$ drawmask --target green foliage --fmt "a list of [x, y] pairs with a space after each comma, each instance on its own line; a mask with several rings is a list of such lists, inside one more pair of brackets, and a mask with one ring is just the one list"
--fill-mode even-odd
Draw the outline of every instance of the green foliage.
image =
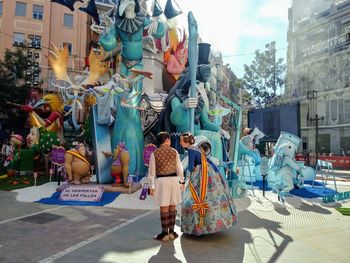
[[30, 87], [27, 85], [25, 83], [26, 70], [28, 69], [27, 62], [28, 60], [27, 55], [22, 49], [18, 48], [14, 50], [6, 50], [6, 51], [2, 60], [0, 60], [0, 114], [1, 118], [7, 119], [6, 122], [9, 127], [18, 128], [23, 127], [27, 114], [20, 110], [15, 107], [9, 105], [7, 102], [22, 104], [25, 104], [26, 99], [28, 95]]
[[276, 57], [275, 41], [265, 45], [266, 49], [265, 51], [261, 52], [258, 49], [255, 53], [255, 59], [253, 60], [251, 65], [244, 65], [245, 70], [245, 74], [241, 81], [243, 88], [247, 90], [252, 96], [256, 103], [260, 104], [264, 107], [266, 105], [278, 95], [276, 90], [283, 90], [285, 83], [285, 78], [286, 66], [283, 62], [282, 58], [276, 60], [275, 55]]

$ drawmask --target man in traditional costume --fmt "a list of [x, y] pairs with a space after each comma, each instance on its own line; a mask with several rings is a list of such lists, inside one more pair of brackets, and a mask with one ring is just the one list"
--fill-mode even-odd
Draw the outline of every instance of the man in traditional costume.
[[157, 140], [160, 147], [151, 154], [149, 165], [149, 173], [148, 177], [150, 188], [150, 194], [154, 196], [155, 204], [156, 206], [160, 206], [160, 211], [162, 231], [160, 234], [154, 237], [155, 240], [164, 241], [177, 238], [178, 234], [174, 230], [176, 215], [176, 206], [182, 202], [182, 192], [184, 183], [183, 170], [182, 164], [178, 152], [170, 146], [171, 144], [171, 138], [169, 133], [165, 132], [162, 132], [157, 135]]

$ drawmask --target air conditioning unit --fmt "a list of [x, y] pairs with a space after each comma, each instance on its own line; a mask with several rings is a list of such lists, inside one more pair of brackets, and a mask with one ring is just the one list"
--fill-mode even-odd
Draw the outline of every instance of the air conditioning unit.
[[14, 41], [13, 44], [13, 46], [20, 46], [24, 44], [22, 42]]

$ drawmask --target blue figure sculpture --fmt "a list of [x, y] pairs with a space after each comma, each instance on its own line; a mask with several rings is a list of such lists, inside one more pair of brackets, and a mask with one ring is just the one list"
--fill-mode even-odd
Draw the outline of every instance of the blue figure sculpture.
[[[186, 67], [181, 74], [174, 86], [170, 91], [165, 103], [165, 110], [161, 113], [159, 122], [161, 130], [165, 130], [169, 132], [186, 132], [190, 130], [189, 123], [190, 113], [189, 115], [190, 108], [195, 108], [194, 127], [194, 136], [202, 135], [209, 139], [212, 145], [212, 156], [223, 162], [223, 152], [221, 138], [220, 134], [229, 135], [217, 125], [211, 122], [208, 117], [208, 110], [201, 95], [198, 94], [197, 98], [190, 98], [189, 93], [191, 84], [190, 67]], [[207, 55], [200, 55], [197, 68], [196, 81], [205, 83], [210, 79], [211, 67], [208, 60], [210, 49], [206, 49]], [[205, 50], [201, 50], [201, 44], [199, 52], [200, 53]]]
[[[151, 21], [149, 17], [140, 12], [140, 6], [138, 0], [121, 0], [119, 3], [114, 25], [110, 29], [107, 34], [101, 35], [100, 40], [101, 44], [105, 51], [113, 51], [117, 46], [117, 39], [121, 40], [121, 55], [122, 59], [121, 64], [120, 75], [129, 76], [132, 74], [131, 69], [143, 69], [142, 59], [143, 53], [143, 49], [142, 40], [145, 28], [155, 38], [161, 38], [165, 32], [164, 25], [156, 20]], [[128, 97], [129, 104], [136, 107], [123, 107], [121, 103], [117, 103], [116, 121], [113, 128], [112, 137], [112, 149], [114, 149], [119, 142], [125, 142], [126, 146], [129, 150], [130, 156], [129, 173], [135, 175], [145, 175], [145, 170], [142, 158], [142, 153], [144, 146], [144, 140], [140, 116], [137, 107], [141, 101], [142, 81], [137, 81], [131, 88]], [[116, 101], [122, 98], [117, 96]]]

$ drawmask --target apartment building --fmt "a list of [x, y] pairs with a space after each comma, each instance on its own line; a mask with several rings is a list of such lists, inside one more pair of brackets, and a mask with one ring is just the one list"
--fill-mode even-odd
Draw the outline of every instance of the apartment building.
[[51, 42], [59, 47], [67, 43], [70, 55], [69, 62], [70, 74], [73, 79], [75, 74], [82, 70], [85, 64], [84, 60], [88, 54], [88, 48], [87, 41], [89, 32], [90, 20], [85, 13], [78, 10], [80, 3], [75, 4], [75, 11], [71, 12], [68, 8], [48, 0], [0, 0], [0, 57], [3, 55], [6, 49], [11, 49], [16, 46], [31, 47], [31, 54], [37, 58], [35, 60], [40, 67], [40, 76], [37, 77], [43, 83], [42, 88], [52, 90], [50, 83], [54, 78], [52, 72], [49, 68], [47, 57]]
[[287, 92], [291, 97], [300, 99], [300, 116], [301, 136], [303, 140], [304, 151], [315, 152], [316, 148], [316, 119], [318, 127], [318, 145], [320, 154], [350, 154], [350, 34], [350, 0], [310, 0], [306, 6], [305, 0], [293, 0], [289, 13], [288, 50], [288, 77]]

